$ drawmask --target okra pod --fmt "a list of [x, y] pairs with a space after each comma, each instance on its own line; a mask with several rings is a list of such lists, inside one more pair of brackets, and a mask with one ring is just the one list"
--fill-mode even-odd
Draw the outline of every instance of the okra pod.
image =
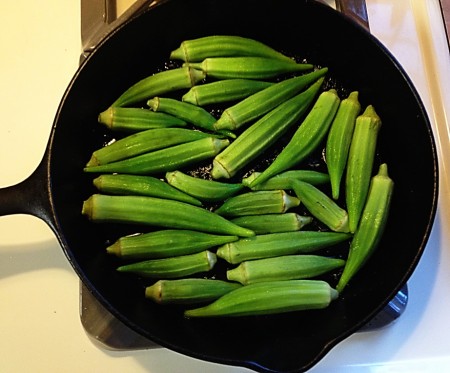
[[183, 41], [177, 49], [173, 50], [170, 54], [170, 58], [187, 62], [192, 62], [201, 61], [208, 57], [243, 56], [258, 56], [277, 59], [293, 63], [294, 61], [288, 57], [265, 44], [256, 40], [244, 37], [233, 35], [212, 35]]
[[380, 241], [388, 219], [389, 211], [394, 187], [394, 183], [388, 174], [388, 169], [386, 164], [382, 164], [377, 174], [371, 180], [367, 201], [364, 208], [359, 225], [350, 244], [349, 254], [344, 269], [337, 286], [337, 290], [341, 292], [353, 277], [367, 261], [376, 249]]
[[295, 133], [290, 141], [268, 168], [261, 173], [249, 186], [253, 187], [284, 171], [292, 168], [302, 161], [314, 151], [315, 151], [326, 135], [340, 103], [340, 100], [334, 88], [321, 93], [313, 107]]
[[155, 112], [163, 112], [172, 115], [181, 119], [198, 127], [212, 131], [215, 130], [213, 126], [216, 121], [216, 118], [206, 110], [198, 106], [185, 102], [170, 98], [155, 97], [147, 101], [147, 105]]
[[122, 174], [102, 174], [93, 180], [94, 186], [101, 192], [106, 194], [121, 195], [136, 195], [153, 197], [176, 200], [197, 206], [201, 206], [202, 202], [187, 194], [182, 192], [159, 179], [151, 176], [145, 176]]
[[166, 172], [166, 179], [168, 184], [193, 197], [202, 201], [214, 202], [219, 201], [223, 201], [233, 196], [243, 189], [243, 185], [236, 183], [225, 183], [209, 180], [199, 178], [188, 175], [180, 171]]
[[137, 132], [150, 129], [174, 127], [183, 127], [187, 125], [186, 121], [165, 113], [158, 113], [148, 109], [140, 108], [111, 107], [99, 114], [98, 118], [98, 122], [105, 125], [109, 129], [113, 131], [119, 131], [131, 133]]
[[172, 228], [192, 230], [211, 233], [245, 237], [253, 236], [254, 232], [248, 229], [240, 227], [224, 218], [206, 209], [181, 202], [172, 200], [149, 197], [133, 196], [111, 196], [99, 194], [94, 194], [83, 203], [82, 210], [83, 215], [86, 215], [91, 221], [98, 222], [111, 222], [146, 225], [168, 228]]
[[335, 117], [331, 125], [326, 144], [326, 162], [331, 184], [332, 196], [335, 200], [339, 199], [341, 182], [347, 162], [348, 154], [356, 119], [361, 109], [361, 106], [358, 100], [358, 92], [354, 91], [345, 99], [341, 102]]
[[125, 91], [111, 106], [114, 107], [120, 107], [127, 106], [143, 102], [152, 97], [176, 91], [181, 89], [190, 88], [205, 78], [205, 73], [200, 70], [187, 67], [182, 67], [178, 68], [166, 70], [154, 74], [139, 81]]
[[293, 184], [293, 190], [297, 196], [312, 215], [331, 229], [336, 232], [349, 232], [348, 219], [347, 211], [342, 208], [332, 199], [326, 194], [311, 184], [300, 181], [295, 181]]
[[245, 79], [228, 79], [226, 80], [220, 80], [205, 84], [197, 85], [191, 88], [187, 93], [182, 96], [182, 101], [200, 106], [204, 106], [212, 104], [225, 103], [227, 102], [241, 100], [274, 84], [273, 82]]
[[235, 281], [245, 285], [259, 282], [268, 281], [307, 279], [319, 276], [340, 268], [344, 266], [346, 260], [316, 255], [288, 255], [284, 256], [247, 261], [240, 263], [238, 267], [227, 270], [227, 279], [231, 281]]
[[282, 190], [277, 190], [275, 191], [263, 191], [243, 193], [230, 198], [215, 210], [216, 214], [228, 217], [233, 217], [249, 215], [272, 214], [283, 213], [294, 207], [298, 206], [301, 202], [297, 198], [288, 194]]
[[173, 146], [163, 149], [136, 156], [131, 158], [102, 165], [85, 167], [83, 171], [93, 173], [122, 173], [142, 175], [151, 174], [170, 171], [182, 168], [213, 157], [229, 144], [229, 140], [212, 137], [202, 139], [183, 144]]
[[213, 301], [235, 289], [242, 286], [239, 284], [215, 279], [193, 278], [186, 278], [184, 279], [160, 280], [150, 286], [146, 287], [145, 292], [145, 297], [159, 304], [188, 304], [207, 303]]
[[378, 135], [381, 125], [381, 120], [375, 111], [374, 107], [369, 105], [361, 116], [357, 117], [349, 152], [346, 177], [346, 201], [349, 218], [349, 227], [351, 232], [355, 232], [365, 203], [373, 171], [373, 167]]
[[[297, 180], [303, 181], [313, 185], [321, 185], [329, 183], [330, 179], [328, 174], [312, 170], [290, 170], [281, 173], [251, 188], [253, 190], [272, 190], [283, 189], [285, 190], [292, 189], [293, 182]], [[242, 184], [248, 188], [251, 182], [261, 174], [260, 172], [254, 172], [249, 176], [243, 179], [242, 180]]]
[[338, 297], [338, 292], [330, 286], [327, 282], [319, 280], [287, 280], [285, 281], [274, 281], [257, 283], [243, 286], [224, 295], [212, 303], [206, 306], [185, 311], [185, 317], [212, 317], [225, 316], [229, 317], [262, 315], [283, 313], [311, 309], [319, 309], [328, 307], [330, 303]]
[[201, 62], [185, 62], [183, 66], [200, 70], [208, 77], [219, 79], [257, 79], [255, 80], [274, 78], [289, 73], [303, 72], [314, 68], [313, 64], [299, 63], [291, 61], [286, 61], [263, 57], [216, 57], [214, 58], [206, 58]]
[[[232, 106], [224, 110], [220, 117], [214, 125], [214, 129], [226, 129], [233, 130], [241, 127], [245, 124], [263, 115], [287, 100], [298, 94], [306, 87], [324, 76], [328, 71], [327, 67], [310, 73], [284, 80], [253, 94]], [[315, 90], [312, 91], [315, 95]]]
[[208, 250], [198, 253], [168, 258], [157, 259], [153, 259], [121, 266], [116, 269], [120, 272], [132, 273], [143, 277], [165, 279], [179, 278], [195, 274], [209, 271], [213, 268], [217, 261], [216, 255]]
[[176, 145], [191, 142], [212, 136], [200, 131], [182, 128], [162, 128], [160, 129], [152, 129], [132, 134], [94, 151], [90, 159], [87, 164], [88, 167], [110, 163], [116, 161], [133, 157], [142, 154], [161, 149]]
[[289, 255], [309, 253], [347, 241], [352, 235], [345, 233], [318, 231], [297, 231], [293, 232], [276, 233], [261, 235], [256, 235], [252, 237], [240, 239], [236, 241], [220, 246], [217, 251], [217, 256], [225, 260], [231, 264], [237, 264], [249, 260]]
[[303, 116], [312, 103], [318, 92], [323, 82], [323, 78], [321, 78], [305, 91], [295, 96], [280, 104], [265, 115], [248, 128], [233, 141], [229, 147], [217, 155], [213, 161], [213, 168], [211, 172], [212, 177], [216, 179], [233, 177], [237, 172], [246, 166], [260, 155], [271, 146], [291, 127]]
[[107, 252], [122, 258], [129, 259], [139, 258], [140, 259], [148, 259], [172, 257], [176, 256], [192, 254], [237, 240], [238, 236], [232, 236], [218, 235], [202, 232], [180, 229], [168, 229], [152, 232], [125, 236], [120, 238], [111, 245], [107, 247]]
[[297, 231], [301, 229], [306, 225], [312, 222], [312, 217], [308, 216], [304, 216], [294, 213], [282, 213], [280, 214], [273, 214], [255, 215], [243, 216], [231, 219], [232, 222], [238, 225], [249, 229], [255, 232], [256, 235], [274, 233]]

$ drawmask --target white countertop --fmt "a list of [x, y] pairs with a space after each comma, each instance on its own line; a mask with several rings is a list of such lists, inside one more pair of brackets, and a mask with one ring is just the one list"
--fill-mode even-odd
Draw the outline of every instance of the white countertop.
[[[145, 351], [113, 352], [100, 349], [91, 342], [82, 328], [79, 313], [79, 281], [49, 228], [37, 218], [18, 215], [0, 218], [0, 371], [8, 373], [23, 372], [149, 372], [153, 373], [194, 372], [250, 372], [243, 368], [223, 366], [195, 360], [164, 349]], [[0, 16], [0, 97], [2, 118], [0, 126], [0, 187], [18, 183], [33, 171], [42, 157], [59, 102], [77, 67], [81, 49], [79, 0], [3, 1]], [[411, 289], [409, 304], [401, 318], [389, 328], [373, 332], [358, 333], [336, 347], [311, 372], [441, 372], [450, 370], [450, 292], [450, 251], [442, 242], [449, 242], [448, 231], [450, 197], [446, 180], [447, 166], [442, 160], [441, 177], [441, 193], [447, 200], [441, 205], [428, 247], [409, 283]], [[437, 58], [423, 57], [419, 46], [419, 39], [415, 30], [428, 27], [427, 23], [418, 25], [414, 14], [425, 11], [437, 17], [438, 0], [367, 0], [372, 32], [386, 44], [410, 74], [426, 105], [435, 129], [443, 138], [443, 155], [448, 154], [448, 129], [442, 119], [449, 111], [450, 64], [446, 41], [443, 35], [435, 34], [430, 47], [440, 51]], [[433, 95], [446, 104], [446, 110], [434, 107], [429, 99], [430, 89], [422, 65], [417, 60], [436, 66], [445, 72], [438, 79], [444, 89], [431, 89]], [[433, 33], [440, 30], [441, 24], [432, 21]]]

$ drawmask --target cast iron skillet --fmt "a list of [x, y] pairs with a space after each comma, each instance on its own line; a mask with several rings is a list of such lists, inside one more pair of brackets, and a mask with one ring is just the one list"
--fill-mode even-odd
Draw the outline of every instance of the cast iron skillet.
[[[429, 122], [417, 93], [402, 69], [385, 48], [368, 33], [332, 9], [309, 0], [286, 1], [278, 0], [172, 0], [142, 14], [111, 34], [77, 71], [60, 104], [45, 155], [38, 169], [23, 183], [1, 190], [1, 214], [28, 213], [44, 219], [54, 231], [68, 259], [86, 286], [109, 311], [134, 330], [163, 346], [193, 357], [219, 363], [244, 366], [262, 372], [290, 372], [307, 370], [320, 360], [332, 347], [365, 324], [392, 299], [412, 273], [423, 251], [429, 235], [436, 210], [438, 178], [436, 150]], [[143, 298], [143, 284], [134, 278], [116, 273], [117, 259], [105, 255], [104, 248], [111, 232], [103, 226], [90, 223], [80, 214], [82, 202], [95, 191], [91, 185], [92, 175], [84, 175], [82, 170], [92, 151], [104, 144], [105, 132], [97, 122], [97, 115], [111, 104], [115, 98], [133, 83], [163, 67], [168, 55], [183, 40], [212, 34], [235, 34], [257, 39], [290, 55], [305, 59], [317, 65], [329, 67], [329, 76], [348, 90], [359, 90], [362, 105], [373, 104], [384, 122], [379, 141], [380, 160], [388, 163], [390, 173], [396, 184], [389, 223], [379, 249], [338, 300], [325, 310], [252, 318], [211, 320], [186, 320], [177, 307], [166, 308], [154, 305]]]

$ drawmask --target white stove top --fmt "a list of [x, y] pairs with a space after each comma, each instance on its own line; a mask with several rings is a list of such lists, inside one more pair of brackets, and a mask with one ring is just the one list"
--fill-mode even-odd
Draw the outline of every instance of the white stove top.
[[[311, 372], [450, 372], [450, 250], [448, 246], [450, 222], [449, 166], [450, 56], [437, 0], [367, 0], [371, 30], [398, 59], [412, 79], [428, 111], [438, 143], [441, 160], [440, 205], [431, 237], [423, 257], [409, 282], [409, 302], [405, 312], [394, 324], [381, 330], [355, 334], [334, 348]], [[103, 350], [93, 344], [82, 327], [79, 314], [79, 281], [49, 228], [37, 218], [19, 215], [0, 218], [0, 352], [0, 372], [120, 372], [124, 371], [157, 373], [190, 372], [250, 372], [244, 368], [224, 366], [196, 360], [165, 349], [117, 352]], [[16, 0], [3, 3], [0, 15], [0, 46], [3, 56], [0, 62], [0, 96], [2, 119], [0, 127], [0, 187], [15, 184], [28, 176], [36, 167], [44, 153], [54, 116], [65, 89], [77, 68], [80, 51], [80, 0], [42, 0], [38, 2]]]

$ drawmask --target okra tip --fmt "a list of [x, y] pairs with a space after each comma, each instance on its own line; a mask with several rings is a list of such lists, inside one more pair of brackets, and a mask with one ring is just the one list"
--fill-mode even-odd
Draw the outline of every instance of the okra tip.
[[121, 246], [119, 241], [116, 241], [116, 242], [106, 248], [107, 253], [113, 255], [120, 257], [121, 255]]
[[110, 127], [112, 126], [113, 116], [113, 109], [114, 108], [110, 107], [109, 108], [102, 112], [98, 115], [98, 122]]

